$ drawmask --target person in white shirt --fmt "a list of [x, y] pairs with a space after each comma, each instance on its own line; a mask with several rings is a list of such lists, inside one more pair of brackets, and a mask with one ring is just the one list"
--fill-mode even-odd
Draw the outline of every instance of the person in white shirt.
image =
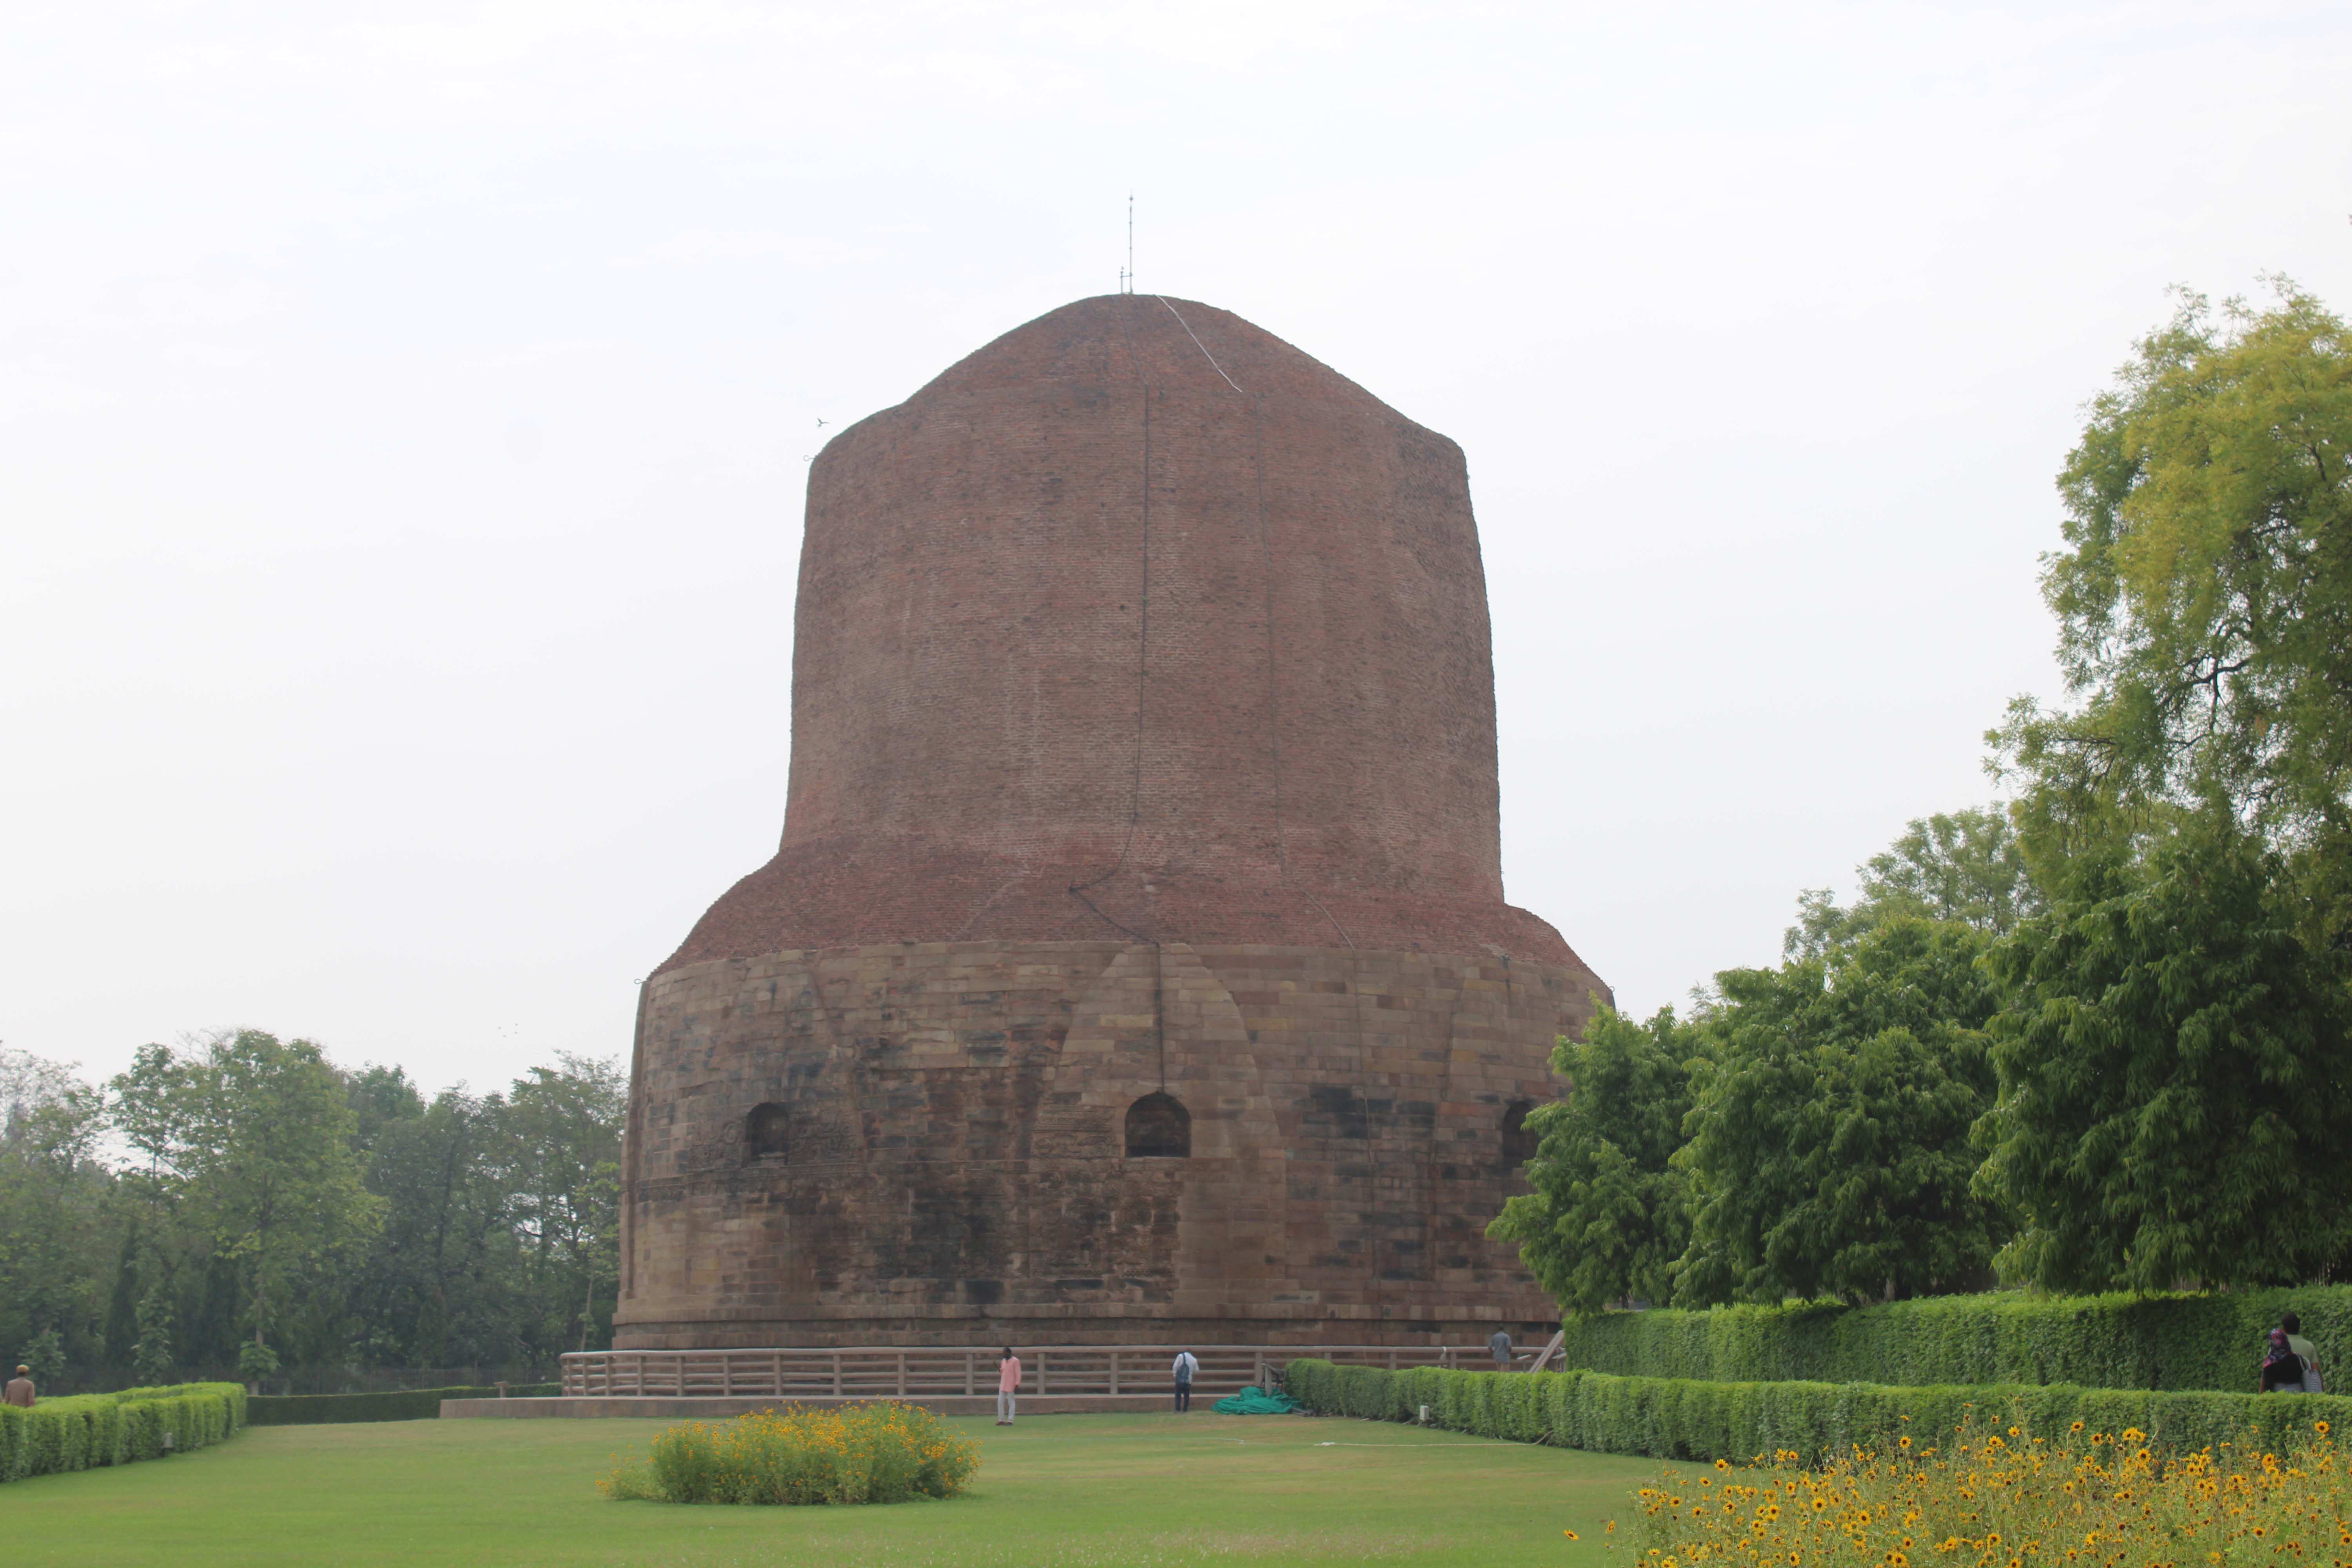
[[1176, 1355], [1172, 1366], [1174, 1384], [1174, 1408], [1179, 1413], [1189, 1413], [1192, 1392], [1192, 1384], [1199, 1365], [1197, 1359], [1190, 1350], [1182, 1350]]
[[2280, 1325], [2287, 1334], [2289, 1347], [2301, 1360], [2305, 1374], [2303, 1391], [2315, 1393], [2323, 1391], [2319, 1358], [2312, 1342], [2301, 1335], [2299, 1316], [2291, 1310], [2282, 1316]]

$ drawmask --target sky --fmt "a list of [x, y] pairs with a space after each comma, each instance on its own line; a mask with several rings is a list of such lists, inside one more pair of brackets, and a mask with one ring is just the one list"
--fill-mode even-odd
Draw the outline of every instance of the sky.
[[901, 400], [950, 363], [1047, 309], [1118, 288], [1133, 195], [1138, 288], [1226, 307], [1297, 345], [1466, 448], [1493, 604], [1508, 896], [1552, 921], [1633, 1013], [1677, 1003], [1718, 969], [1775, 963], [1801, 888], [1840, 889], [1913, 817], [1997, 798], [1981, 736], [2019, 693], [2060, 696], [2036, 561], [2061, 542], [2054, 476], [2095, 395], [2186, 286], [2221, 300], [2280, 273], [2352, 310], [2352, 9], [2337, 4], [1621, 5], [1215, 3], [173, 3], [14, 0], [0, 10], [0, 1043], [107, 1076], [142, 1043], [236, 1026], [318, 1039], [342, 1063], [398, 1062], [424, 1085], [492, 1088], [557, 1054], [625, 1055], [637, 985], [720, 891], [774, 851], [785, 790], [791, 623], [806, 464], [823, 433]]

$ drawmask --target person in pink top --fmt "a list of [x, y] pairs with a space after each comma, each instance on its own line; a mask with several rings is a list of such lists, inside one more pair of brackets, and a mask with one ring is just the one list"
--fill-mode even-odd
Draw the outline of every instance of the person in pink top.
[[1021, 1385], [1022, 1363], [1010, 1346], [1003, 1348], [1000, 1363], [1000, 1376], [997, 1401], [997, 1426], [1008, 1426], [1013, 1424], [1017, 1391]]

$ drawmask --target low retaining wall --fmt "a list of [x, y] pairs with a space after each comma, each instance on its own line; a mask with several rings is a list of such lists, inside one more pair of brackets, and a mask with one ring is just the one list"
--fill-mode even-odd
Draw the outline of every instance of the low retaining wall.
[[[439, 1404], [441, 1418], [729, 1418], [792, 1404], [812, 1407], [831, 1407], [866, 1402], [863, 1399], [743, 1397], [533, 1397], [445, 1399]], [[1139, 1413], [1171, 1409], [1172, 1401], [1169, 1394], [1151, 1394], [1020, 1396], [1019, 1415], [1090, 1413]], [[992, 1415], [995, 1409], [994, 1396], [909, 1396], [901, 1401], [943, 1415]], [[1196, 1406], [1205, 1409], [1210, 1402], [1196, 1395]]]

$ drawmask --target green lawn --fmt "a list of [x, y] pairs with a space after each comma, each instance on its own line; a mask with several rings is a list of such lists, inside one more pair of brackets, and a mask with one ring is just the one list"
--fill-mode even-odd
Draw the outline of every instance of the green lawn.
[[958, 1500], [854, 1508], [730, 1508], [605, 1502], [593, 1488], [616, 1451], [643, 1446], [662, 1426], [644, 1421], [467, 1420], [252, 1428], [216, 1448], [125, 1468], [30, 1479], [0, 1489], [8, 1560], [203, 1568], [212, 1564], [824, 1564], [827, 1568], [1096, 1568], [1168, 1564], [1547, 1564], [1604, 1568], [1603, 1522], [1630, 1520], [1629, 1490], [1657, 1471], [1654, 1462], [1515, 1445], [1385, 1424], [1294, 1417], [1228, 1417], [1202, 1415], [1034, 1416], [1004, 1431], [981, 1417], [950, 1423], [982, 1444], [983, 1461], [971, 1494]]

